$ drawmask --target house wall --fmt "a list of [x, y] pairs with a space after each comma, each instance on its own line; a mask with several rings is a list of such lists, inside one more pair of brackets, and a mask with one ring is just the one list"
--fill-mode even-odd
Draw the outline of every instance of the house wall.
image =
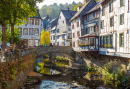
[[[72, 48], [76, 51], [80, 50], [79, 49], [79, 36], [81, 36], [81, 24], [80, 17], [77, 18], [71, 22], [71, 29], [73, 24], [74, 25], [74, 29], [72, 29]], [[77, 22], [79, 22], [79, 27], [77, 27]], [[80, 35], [78, 36], [77, 34], [78, 30]], [[73, 42], [75, 42], [75, 47], [73, 46]], [[73, 37], [73, 32], [75, 35], [75, 37]]]
[[[38, 40], [38, 45], [40, 45], [40, 38], [42, 27], [41, 19], [36, 19], [39, 20], [39, 25], [35, 25], [36, 18], [31, 18], [32, 19], [34, 19], [34, 23], [33, 26], [30, 22], [30, 19], [29, 17], [28, 22], [26, 26], [25, 24], [18, 27], [21, 28], [21, 36], [22, 34], [21, 38], [23, 39], [27, 39], [28, 41], [28, 46], [26, 47], [29, 47], [29, 43], [30, 45], [29, 40], [33, 40], [33, 44], [32, 42], [33, 46], [35, 45], [35, 41]], [[24, 35], [23, 32], [24, 32], [24, 28], [27, 28], [28, 30], [28, 35]], [[35, 28], [39, 29], [38, 35], [34, 35], [35, 31], [34, 32]], [[33, 30], [33, 35], [30, 35], [29, 33], [29, 29], [32, 28]]]
[[[100, 19], [101, 21], [104, 20], [104, 28], [102, 29], [100, 29], [100, 36], [106, 35], [113, 34], [113, 48], [109, 49], [110, 48], [100, 48], [99, 51], [100, 54], [111, 55], [115, 56], [128, 57], [130, 58], [130, 55], [127, 53], [130, 53], [130, 32], [129, 34], [130, 26], [130, 14], [128, 10], [128, 0], [125, 0], [125, 5], [121, 7], [120, 6], [120, 0], [113, 0], [113, 12], [110, 13], [109, 10], [109, 4], [110, 2], [105, 5], [105, 14], [106, 15], [102, 16], [102, 12], [101, 10], [100, 17], [101, 15]], [[124, 33], [124, 46], [121, 47], [120, 44], [120, 33]], [[120, 15], [123, 14], [124, 12], [124, 24], [120, 25]], [[110, 17], [114, 16], [112, 17], [114, 17], [114, 26], [111, 27], [110, 24]]]
[[54, 27], [50, 30], [51, 36], [51, 41], [52, 45], [56, 45], [55, 44], [56, 35], [55, 37], [56, 31], [56, 26]]
[[[58, 19], [58, 22], [56, 32], [56, 45], [62, 46], [66, 45], [64, 46], [70, 46], [71, 44], [72, 43], [67, 41], [68, 39], [68, 34], [70, 33], [71, 35], [71, 26], [67, 25], [66, 23], [66, 19], [61, 11]], [[58, 30], [59, 28], [59, 32], [57, 32]], [[62, 37], [64, 34], [64, 38]]]

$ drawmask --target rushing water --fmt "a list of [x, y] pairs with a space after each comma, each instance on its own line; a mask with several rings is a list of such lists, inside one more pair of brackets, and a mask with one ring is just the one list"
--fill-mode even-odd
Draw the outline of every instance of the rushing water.
[[[55, 69], [46, 67], [41, 68], [41, 69], [42, 70], [38, 71], [40, 67], [38, 66], [36, 66], [36, 70], [42, 74], [43, 74], [43, 78], [41, 83], [37, 84], [30, 85], [26, 84], [25, 86], [26, 88], [24, 89], [126, 89], [121, 87], [115, 88], [115, 86], [110, 86], [112, 85], [103, 82], [100, 75], [93, 72], [89, 73], [85, 73], [84, 71], [78, 70], [74, 70], [64, 69], [64, 71], [60, 72]], [[43, 62], [45, 63], [46, 62], [40, 59], [39, 58], [36, 62], [38, 63]]]

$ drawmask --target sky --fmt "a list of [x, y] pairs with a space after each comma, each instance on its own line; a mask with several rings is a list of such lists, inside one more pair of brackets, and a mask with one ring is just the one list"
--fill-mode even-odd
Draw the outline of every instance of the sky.
[[62, 3], [62, 4], [69, 3], [73, 3], [71, 2], [75, 1], [76, 3], [84, 1], [82, 0], [46, 0], [41, 3], [37, 3], [37, 5], [39, 8], [40, 10], [42, 6], [45, 5], [49, 5], [55, 3], [59, 4]]

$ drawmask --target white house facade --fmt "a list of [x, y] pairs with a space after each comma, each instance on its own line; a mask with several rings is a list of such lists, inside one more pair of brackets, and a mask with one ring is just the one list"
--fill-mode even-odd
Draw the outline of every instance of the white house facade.
[[69, 21], [73, 16], [76, 12], [75, 11], [65, 10], [61, 10], [60, 14], [59, 14], [56, 30], [56, 45], [61, 46], [71, 46], [72, 42], [71, 38], [73, 37], [70, 35], [72, 35], [71, 28], [71, 23]]
[[[40, 35], [42, 28], [41, 18], [40, 15], [37, 16], [39, 17], [34, 17], [28, 18], [28, 20], [27, 24], [20, 26], [19, 27], [21, 30], [21, 37], [23, 41], [24, 39], [25, 44], [27, 47], [38, 46], [40, 45], [40, 37], [41, 33]], [[39, 10], [38, 13], [39, 14]]]
[[104, 0], [101, 5], [102, 11], [101, 9], [100, 18], [100, 43], [99, 54], [115, 56], [123, 57], [127, 57], [130, 58], [130, 54], [129, 56], [130, 50], [130, 0]]

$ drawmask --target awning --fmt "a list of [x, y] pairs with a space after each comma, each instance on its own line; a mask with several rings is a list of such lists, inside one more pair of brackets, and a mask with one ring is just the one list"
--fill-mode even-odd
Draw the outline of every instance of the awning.
[[85, 28], [92, 27], [96, 25], [96, 23], [93, 23], [85, 25]]
[[89, 33], [91, 34], [86, 34], [78, 38], [82, 38], [91, 37], [98, 37], [98, 34], [94, 33]]

